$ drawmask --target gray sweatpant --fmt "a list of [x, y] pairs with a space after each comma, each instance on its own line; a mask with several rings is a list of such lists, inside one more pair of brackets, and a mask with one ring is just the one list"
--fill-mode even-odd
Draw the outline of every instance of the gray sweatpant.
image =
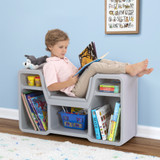
[[77, 97], [85, 97], [88, 87], [90, 78], [96, 74], [98, 73], [109, 74], [118, 74], [125, 73], [125, 66], [129, 63], [125, 63], [114, 61], [109, 60], [105, 59], [102, 59], [101, 61], [93, 63], [86, 69], [80, 77], [74, 88], [73, 87], [72, 91], [76, 96]]

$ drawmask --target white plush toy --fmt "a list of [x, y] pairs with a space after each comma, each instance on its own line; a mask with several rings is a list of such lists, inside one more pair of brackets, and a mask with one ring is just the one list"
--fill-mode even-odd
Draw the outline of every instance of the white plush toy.
[[32, 70], [37, 69], [43, 66], [46, 61], [46, 58], [48, 58], [48, 56], [38, 57], [40, 58], [35, 58], [34, 56], [30, 55], [25, 55], [26, 58], [27, 56], [26, 62], [23, 62], [23, 66], [28, 69], [34, 69]]

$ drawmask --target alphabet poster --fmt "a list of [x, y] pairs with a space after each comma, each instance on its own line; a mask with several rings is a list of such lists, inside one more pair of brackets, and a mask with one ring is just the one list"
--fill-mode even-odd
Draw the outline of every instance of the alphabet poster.
[[105, 0], [105, 28], [106, 34], [123, 34], [138, 33], [139, 31], [139, 0]]

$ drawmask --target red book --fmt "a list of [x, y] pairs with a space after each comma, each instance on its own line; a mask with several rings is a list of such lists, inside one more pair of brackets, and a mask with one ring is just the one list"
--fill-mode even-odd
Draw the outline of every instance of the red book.
[[100, 87], [99, 90], [104, 91], [114, 91], [114, 88], [104, 87]]

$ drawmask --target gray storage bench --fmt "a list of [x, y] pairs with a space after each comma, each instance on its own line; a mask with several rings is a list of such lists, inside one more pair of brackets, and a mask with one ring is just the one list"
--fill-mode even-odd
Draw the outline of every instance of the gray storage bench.
[[[137, 129], [137, 93], [138, 81], [137, 77], [132, 77], [126, 74], [97, 74], [90, 79], [88, 90], [85, 98], [69, 97], [59, 92], [49, 92], [46, 88], [43, 75], [42, 70], [38, 69], [39, 70], [21, 69], [18, 74], [19, 84], [19, 126], [21, 131], [30, 133], [46, 135], [51, 134], [59, 134], [63, 135], [70, 136], [85, 138], [92, 142], [119, 146], [123, 144], [129, 140], [136, 135]], [[92, 120], [91, 110], [97, 106], [101, 106], [105, 104], [110, 104], [114, 111], [114, 106], [116, 101], [120, 101], [121, 105], [120, 130], [120, 139], [113, 142], [101, 140], [97, 140], [95, 136], [94, 128]], [[48, 121], [48, 131], [35, 131], [29, 119], [26, 111], [21, 97], [21, 93], [27, 90], [38, 90], [43, 92], [45, 98], [47, 103]], [[58, 113], [62, 108], [62, 106], [69, 107], [85, 108], [88, 112], [88, 126], [86, 130], [69, 129], [64, 127]], [[112, 80], [118, 80], [120, 83], [120, 93], [109, 93], [99, 92], [98, 87], [101, 84]], [[32, 86], [28, 86], [26, 77], [30, 75], [39, 75], [40, 77], [42, 86], [40, 87]]]

